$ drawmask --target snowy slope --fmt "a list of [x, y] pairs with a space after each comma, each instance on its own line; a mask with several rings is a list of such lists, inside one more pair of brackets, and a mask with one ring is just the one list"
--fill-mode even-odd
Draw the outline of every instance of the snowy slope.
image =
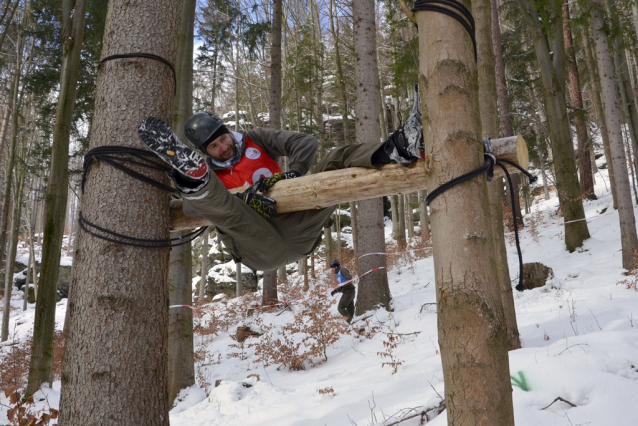
[[[437, 405], [445, 393], [437, 333], [435, 295], [432, 258], [424, 258], [411, 263], [401, 262], [387, 273], [393, 297], [394, 313], [378, 311], [368, 319], [364, 336], [349, 331], [327, 349], [328, 362], [318, 361], [304, 370], [296, 371], [254, 363], [253, 348], [245, 348], [243, 357], [229, 356], [239, 351], [230, 335], [235, 332], [236, 325], [215, 336], [195, 336], [195, 347], [207, 354], [206, 360], [196, 365], [201, 384], [183, 391], [169, 415], [172, 426], [236, 425], [292, 426], [388, 425]], [[552, 216], [557, 206], [556, 198], [536, 204], [525, 220], [535, 219], [537, 234], [526, 229], [520, 234], [524, 262], [541, 262], [553, 268], [554, 276], [546, 287], [514, 294], [522, 349], [510, 352], [516, 426], [561, 426], [576, 425], [603, 426], [638, 426], [638, 320], [638, 292], [618, 282], [633, 278], [622, 273], [618, 217], [611, 207], [611, 198], [601, 177], [597, 174], [599, 200], [585, 203], [591, 237], [580, 251], [569, 253], [564, 250], [562, 218]], [[12, 337], [19, 340], [27, 338], [34, 311], [31, 305], [26, 312], [15, 310], [11, 322]], [[391, 355], [401, 363], [395, 374], [378, 354], [385, 352], [388, 333], [402, 334]], [[292, 320], [293, 312], [276, 310], [257, 315], [267, 324], [279, 327]], [[508, 247], [510, 274], [514, 280], [519, 273], [515, 246], [511, 243]], [[46, 392], [50, 405], [57, 407], [60, 385], [58, 381]], [[447, 425], [447, 419], [445, 411], [427, 423], [435, 426]], [[6, 398], [0, 396], [0, 425], [6, 422]], [[64, 318], [65, 304], [59, 303], [56, 318], [60, 328]], [[400, 423], [406, 426], [421, 424], [418, 416]], [[246, 317], [242, 324], [250, 325], [257, 317]], [[335, 279], [323, 272], [318, 280]], [[324, 288], [332, 281], [312, 284]], [[17, 298], [12, 303], [18, 309], [22, 302]], [[292, 311], [300, 309], [301, 304], [293, 304]], [[378, 327], [376, 333], [369, 333], [371, 327]]]

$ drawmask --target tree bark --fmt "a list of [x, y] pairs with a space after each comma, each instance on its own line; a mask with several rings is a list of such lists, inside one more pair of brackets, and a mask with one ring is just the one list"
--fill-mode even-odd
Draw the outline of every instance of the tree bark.
[[[277, 303], [278, 299], [277, 290], [277, 270], [272, 270], [268, 271], [264, 271], [263, 276], [263, 281], [262, 288], [263, 286], [262, 299], [262, 305], [269, 305], [273, 303]], [[268, 284], [266, 283], [268, 280]]]
[[[195, 383], [193, 337], [193, 320], [192, 311], [187, 308], [173, 308], [169, 310], [168, 331], [168, 403], [170, 407], [182, 388], [190, 387]], [[176, 134], [180, 140], [187, 140], [184, 130], [184, 124], [192, 114], [193, 47], [196, 0], [183, 0], [178, 41], [178, 52], [176, 66], [176, 72], [177, 85], [172, 123]], [[169, 305], [192, 305], [192, 260], [191, 243], [176, 246], [171, 249], [169, 261], [168, 289], [169, 293]]]
[[34, 330], [28, 382], [26, 394], [34, 394], [44, 382], [52, 384], [51, 375], [55, 325], [56, 294], [68, 196], [68, 176], [69, 146], [73, 112], [75, 107], [78, 77], [80, 66], [80, 56], [84, 35], [87, 0], [64, 0], [63, 5], [63, 60], [60, 81], [60, 89], [53, 138], [52, 154], [47, 188], [45, 196], [44, 241], [42, 248], [42, 259], [39, 283], [40, 287], [36, 300], [36, 309], [34, 319]]
[[[375, 14], [375, 0], [353, 0], [353, 19], [355, 59], [356, 100], [355, 104], [356, 120], [356, 143], [372, 143], [380, 140], [381, 131], [378, 119], [380, 106]], [[387, 277], [385, 256], [360, 256], [370, 253], [385, 252], [384, 220], [383, 215], [383, 200], [378, 198], [358, 202], [357, 218], [359, 259], [358, 270], [364, 272], [377, 268], [384, 268], [361, 278], [356, 301], [356, 315], [381, 306], [389, 310], [391, 297]]]
[[[514, 420], [507, 348], [507, 329], [498, 287], [493, 284], [498, 279], [497, 258], [493, 249], [492, 226], [485, 178], [479, 177], [452, 187], [430, 203], [437, 301], [438, 328], [445, 385], [445, 397], [449, 425], [514, 425]], [[431, 159], [429, 190], [435, 190], [440, 185], [483, 164], [483, 151], [479, 117], [477, 72], [472, 42], [464, 27], [443, 13], [415, 12], [419, 33], [419, 68], [424, 110], [423, 121], [426, 157]], [[463, 4], [472, 10], [471, 1], [464, 0]]]
[[[59, 423], [68, 426], [90, 425], [117, 426], [128, 424], [165, 426], [169, 425], [167, 395], [168, 288], [167, 283], [169, 250], [115, 244], [82, 232], [79, 237], [69, 319], [70, 323], [63, 368]], [[144, 117], [155, 116], [169, 122], [172, 113], [175, 87], [172, 69], [161, 61], [144, 58], [122, 58], [104, 61], [98, 71], [95, 111], [90, 137], [90, 148], [114, 144], [145, 149], [137, 133], [137, 126]], [[144, 239], [168, 239], [169, 198], [165, 193], [102, 163], [92, 165], [86, 179], [81, 212], [86, 220], [117, 233]], [[109, 3], [102, 54], [104, 58], [117, 54], [141, 52], [155, 54], [172, 64], [176, 62], [178, 33], [183, 1], [165, 0], [132, 3], [124, 0], [113, 0]], [[161, 171], [138, 170], [153, 179], [168, 182]], [[124, 203], [111, 202], [120, 197], [128, 201]]]
[[609, 137], [611, 158], [615, 175], [615, 180], [621, 236], [622, 258], [623, 267], [628, 270], [634, 269], [636, 265], [635, 253], [638, 248], [638, 240], [631, 196], [626, 159], [624, 151], [620, 118], [620, 113], [617, 106], [618, 102], [614, 80], [614, 69], [609, 49], [609, 42], [605, 31], [601, 0], [592, 0], [593, 5], [591, 9], [592, 23], [592, 31], [596, 51], [598, 70], [602, 91], [602, 98], [606, 124]]

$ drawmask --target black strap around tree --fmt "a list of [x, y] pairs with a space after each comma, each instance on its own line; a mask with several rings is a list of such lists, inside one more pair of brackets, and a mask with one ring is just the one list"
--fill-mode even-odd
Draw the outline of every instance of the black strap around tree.
[[496, 157], [492, 154], [491, 147], [491, 143], [489, 138], [485, 138], [483, 142], [485, 152], [484, 156], [486, 161], [484, 165], [476, 169], [449, 181], [441, 185], [426, 196], [425, 202], [427, 206], [438, 196], [447, 190], [458, 184], [487, 172], [488, 182], [491, 181], [494, 165], [499, 166], [504, 172], [510, 188], [510, 194], [512, 206], [512, 210], [515, 238], [519, 263], [519, 283], [515, 288], [519, 291], [526, 289], [523, 282], [523, 263], [518, 232], [518, 226], [515, 212], [514, 211], [515, 201], [511, 176], [506, 168], [502, 163], [508, 164], [518, 169], [528, 177], [531, 183], [537, 182], [537, 178], [515, 163], [506, 159]]
[[111, 60], [133, 58], [143, 58], [155, 60], [163, 63], [169, 67], [172, 72], [173, 79], [174, 85], [174, 95], [176, 92], [177, 86], [176, 75], [176, 71], [174, 65], [166, 59], [160, 56], [154, 54], [139, 52], [137, 53], [118, 54], [110, 55], [100, 60], [100, 64]]
[[[468, 8], [457, 0], [416, 0], [414, 5], [411, 11], [431, 11], [441, 13], [451, 17], [459, 22], [466, 30], [470, 36], [473, 44], [475, 60], [477, 60], [477, 50], [475, 34], [475, 22]], [[446, 6], [447, 7], [438, 6], [440, 5]]]
[[[133, 164], [145, 168], [167, 172], [171, 170], [170, 166], [158, 159], [154, 153], [146, 150], [123, 146], [102, 146], [90, 150], [84, 157], [83, 171], [81, 183], [82, 192], [84, 192], [86, 178], [91, 165], [98, 161], [103, 161], [108, 164], [139, 180], [147, 183], [168, 192], [177, 192], [175, 189], [140, 173], [125, 165], [125, 163]], [[146, 248], [168, 248], [188, 244], [206, 231], [207, 227], [202, 227], [179, 237], [164, 239], [147, 239], [127, 236], [99, 226], [88, 221], [80, 211], [78, 222], [81, 229], [94, 237], [118, 244]]]

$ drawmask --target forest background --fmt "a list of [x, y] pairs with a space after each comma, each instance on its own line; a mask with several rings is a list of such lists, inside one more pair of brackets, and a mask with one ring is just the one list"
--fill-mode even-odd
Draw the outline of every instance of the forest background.
[[[620, 214], [623, 267], [633, 270], [637, 246], [631, 201], [637, 200], [635, 155], [638, 127], [636, 103], [638, 10], [635, 1], [583, 1], [570, 3], [517, 0], [491, 4], [491, 35], [495, 92], [498, 96], [499, 125], [489, 136], [522, 134], [527, 142], [531, 164], [539, 176], [545, 198], [553, 187], [559, 191], [561, 213], [565, 218], [565, 250], [576, 251], [588, 237], [581, 200], [594, 198], [595, 152], [604, 153], [607, 167], [613, 167], [611, 189]], [[0, 65], [2, 108], [0, 132], [2, 214], [0, 224], [5, 302], [2, 341], [8, 340], [8, 296], [12, 288], [16, 249], [20, 240], [33, 243], [44, 234], [38, 301], [43, 310], [36, 324], [27, 393], [33, 393], [42, 383], [51, 381], [54, 333], [37, 330], [53, 329], [51, 311], [44, 308], [55, 305], [61, 250], [72, 253], [77, 242], [83, 156], [89, 151], [91, 134], [106, 124], [95, 120], [96, 79], [110, 64], [102, 50], [109, 2], [5, 0], [0, 7]], [[178, 52], [187, 58], [176, 63], [174, 128], [187, 111], [208, 110], [225, 117], [228, 126], [240, 131], [255, 126], [279, 127], [313, 134], [321, 143], [318, 159], [333, 146], [358, 142], [370, 126], [357, 126], [364, 118], [359, 109], [361, 77], [356, 70], [358, 36], [356, 2], [256, 3], [202, 1], [185, 3], [178, 16], [194, 36], [195, 43], [181, 29]], [[400, 125], [411, 105], [414, 84], [420, 80], [418, 30], [398, 2], [374, 3], [374, 48], [376, 104], [370, 105], [379, 130], [373, 140], [383, 140]], [[346, 214], [336, 216], [336, 242], [327, 237], [319, 262], [338, 256], [346, 261], [372, 251], [366, 241], [375, 237], [356, 221], [372, 212], [382, 214], [380, 204], [359, 203], [356, 212], [344, 204]], [[423, 245], [428, 244], [430, 212], [423, 203], [426, 192], [389, 197], [389, 213], [393, 219], [397, 248], [405, 248], [418, 222]], [[498, 208], [510, 224], [514, 210], [520, 226], [524, 226], [523, 214], [531, 210], [532, 190], [524, 178], [512, 185], [515, 207], [508, 206], [509, 193], [499, 195]], [[273, 51], [277, 5], [282, 6], [279, 104], [273, 109]], [[187, 251], [180, 275], [190, 295], [192, 271], [206, 276], [208, 255]], [[276, 284], [286, 279], [285, 270], [264, 272], [262, 304], [277, 300]], [[370, 307], [389, 304], [389, 297], [377, 294], [357, 302], [358, 314]], [[355, 235], [352, 253], [342, 251], [339, 232], [348, 224]], [[73, 80], [70, 108], [61, 101]], [[314, 257], [301, 263], [302, 274], [313, 266]], [[183, 384], [180, 379], [169, 394], [175, 395]], [[355, 263], [363, 272], [376, 265]], [[62, 235], [72, 236], [62, 249]], [[372, 285], [387, 289], [387, 275], [384, 282]], [[478, 75], [481, 88], [487, 86], [482, 75]], [[204, 285], [195, 293], [203, 299]], [[186, 99], [189, 107], [178, 110]], [[28, 263], [36, 263], [33, 252]]]

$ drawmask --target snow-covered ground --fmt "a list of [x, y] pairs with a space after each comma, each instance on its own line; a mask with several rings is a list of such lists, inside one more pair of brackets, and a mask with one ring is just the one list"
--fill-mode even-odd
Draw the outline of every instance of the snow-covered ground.
[[[394, 312], [378, 311], [368, 318], [365, 335], [349, 331], [327, 348], [327, 361], [316, 360], [304, 370], [298, 371], [255, 363], [254, 348], [246, 347], [257, 339], [247, 339], [243, 356], [230, 335], [235, 333], [236, 324], [218, 335], [195, 336], [195, 346], [206, 359], [196, 365], [198, 384], [182, 392], [170, 413], [172, 426], [315, 426], [386, 425], [438, 405], [445, 390], [437, 334], [433, 262], [430, 256], [410, 263], [393, 259], [398, 265], [388, 270]], [[618, 218], [613, 208], [606, 175], [597, 174], [597, 200], [584, 202], [591, 236], [580, 251], [569, 253], [564, 249], [562, 218], [556, 216], [557, 198], [537, 203], [526, 219], [528, 226], [520, 233], [524, 262], [541, 262], [554, 270], [554, 276], [545, 287], [514, 294], [522, 349], [509, 352], [516, 426], [638, 426], [638, 294], [633, 276], [623, 275]], [[29, 334], [33, 315], [33, 305], [23, 314], [18, 294], [12, 304], [16, 309], [11, 319], [12, 339], [22, 340]], [[242, 324], [257, 327], [256, 320], [278, 327], [292, 320], [293, 312], [276, 310], [244, 318]], [[398, 336], [397, 344], [390, 352], [398, 367], [383, 366], [389, 334]], [[510, 274], [516, 284], [518, 265], [515, 245], [508, 244]], [[45, 390], [50, 405], [57, 408], [61, 383], [55, 382], [52, 389]], [[311, 285], [325, 289], [334, 277], [322, 271]], [[448, 424], [444, 411], [426, 424], [439, 426]], [[61, 329], [66, 303], [58, 303], [56, 319]], [[6, 399], [1, 395], [0, 424], [6, 423]], [[400, 423], [406, 426], [421, 425], [418, 416]], [[618, 283], [624, 280], [634, 282], [634, 289]], [[199, 324], [213, 314], [209, 312], [198, 317]], [[292, 304], [292, 311], [298, 311], [304, 304]], [[536, 232], [530, 232], [530, 222], [537, 223]], [[330, 309], [336, 314], [334, 303]]]

